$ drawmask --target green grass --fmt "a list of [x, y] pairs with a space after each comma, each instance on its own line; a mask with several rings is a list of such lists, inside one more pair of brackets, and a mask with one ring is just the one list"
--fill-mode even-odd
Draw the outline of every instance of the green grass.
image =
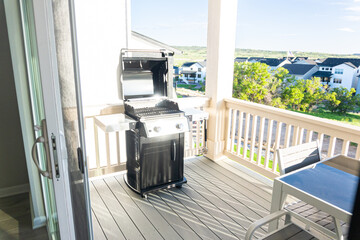
[[[265, 157], [263, 156], [261, 156], [261, 165], [263, 165], [264, 167], [265, 161]], [[271, 169], [273, 165], [273, 160], [269, 159], [269, 168]], [[253, 161], [257, 161], [257, 153], [254, 153]], [[250, 158], [250, 151], [248, 148], [246, 156], [248, 158]], [[240, 150], [240, 155], [244, 154], [243, 153], [243, 147], [241, 147]], [[237, 145], [234, 145], [234, 152], [238, 151], [237, 150]], [[279, 168], [277, 165], [277, 172], [279, 172]]]
[[177, 88], [183, 88], [193, 90], [195, 90], [196, 85], [181, 84], [177, 84]]
[[359, 114], [351, 113], [342, 114], [332, 113], [331, 112], [322, 110], [323, 111], [311, 112], [307, 113], [305, 112], [295, 111], [301, 113], [318, 117], [328, 119], [339, 121], [341, 122], [350, 124], [356, 126], [360, 126], [360, 116]]
[[[206, 47], [192, 46], [173, 46], [183, 52], [183, 54], [177, 54], [174, 56], [175, 60], [175, 66], [181, 66], [184, 62], [197, 61], [202, 61], [206, 59], [207, 55], [207, 51]], [[273, 58], [286, 57], [287, 53], [286, 51], [271, 51], [267, 50], [245, 49], [240, 49], [235, 49], [235, 54], [234, 58], [237, 57], [268, 57]], [[338, 57], [359, 58], [359, 56], [355, 55], [329, 54], [325, 53], [309, 52], [292, 52], [296, 56], [306, 56], [313, 59], [320, 58], [334, 57]]]

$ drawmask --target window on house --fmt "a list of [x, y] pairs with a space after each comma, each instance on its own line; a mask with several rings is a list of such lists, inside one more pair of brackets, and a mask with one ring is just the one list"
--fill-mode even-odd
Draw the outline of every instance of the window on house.
[[202, 69], [200, 68], [198, 68], [198, 72], [201, 72]]
[[325, 68], [326, 71], [330, 70], [328, 69], [330, 68]]
[[343, 74], [343, 69], [335, 69], [335, 74]]
[[190, 74], [190, 76], [191, 78], [195, 78], [196, 76], [195, 72], [194, 74]]
[[187, 76], [188, 78], [188, 74], [184, 74], [186, 78]]
[[192, 70], [193, 70], [193, 68], [189, 68]]
[[199, 77], [197, 78], [201, 78], [201, 74], [196, 75]]
[[330, 68], [330, 71], [332, 71], [332, 68]]
[[334, 78], [333, 81], [333, 83], [336, 83], [341, 84], [342, 83], [342, 79], [338, 78]]

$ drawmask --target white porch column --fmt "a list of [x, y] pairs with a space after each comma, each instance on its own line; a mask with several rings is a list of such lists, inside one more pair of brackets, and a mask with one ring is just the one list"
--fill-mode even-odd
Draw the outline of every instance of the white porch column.
[[237, 11], [237, 0], [208, 0], [208, 23], [207, 46], [207, 68], [206, 91], [206, 96], [211, 97], [208, 126], [208, 153], [205, 155], [212, 160], [216, 160], [222, 157], [225, 144], [225, 107], [224, 98], [232, 97], [234, 59]]

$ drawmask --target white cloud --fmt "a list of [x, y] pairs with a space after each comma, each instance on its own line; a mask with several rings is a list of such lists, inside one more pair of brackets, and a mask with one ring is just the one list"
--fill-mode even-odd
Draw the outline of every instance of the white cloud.
[[355, 7], [350, 7], [344, 9], [346, 10], [356, 12], [360, 12], [360, 6], [353, 6]]
[[341, 28], [337, 29], [339, 31], [350, 32], [354, 32], [356, 31], [350, 28], [346, 27], [345, 28]]
[[350, 16], [345, 16], [345, 18], [344, 16], [345, 20], [356, 22], [356, 21], [360, 21], [360, 15], [358, 16], [348, 15]]
[[360, 2], [360, 0], [354, 0], [354, 2]]

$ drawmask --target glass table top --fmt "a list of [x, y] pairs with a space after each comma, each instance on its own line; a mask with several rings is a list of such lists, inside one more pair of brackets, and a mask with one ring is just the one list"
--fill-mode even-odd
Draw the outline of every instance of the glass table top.
[[280, 177], [279, 180], [295, 187], [303, 191], [327, 202], [337, 207], [350, 213], [352, 213], [356, 194], [359, 177], [321, 163], [319, 163], [313, 168], [308, 168], [283, 177]]

